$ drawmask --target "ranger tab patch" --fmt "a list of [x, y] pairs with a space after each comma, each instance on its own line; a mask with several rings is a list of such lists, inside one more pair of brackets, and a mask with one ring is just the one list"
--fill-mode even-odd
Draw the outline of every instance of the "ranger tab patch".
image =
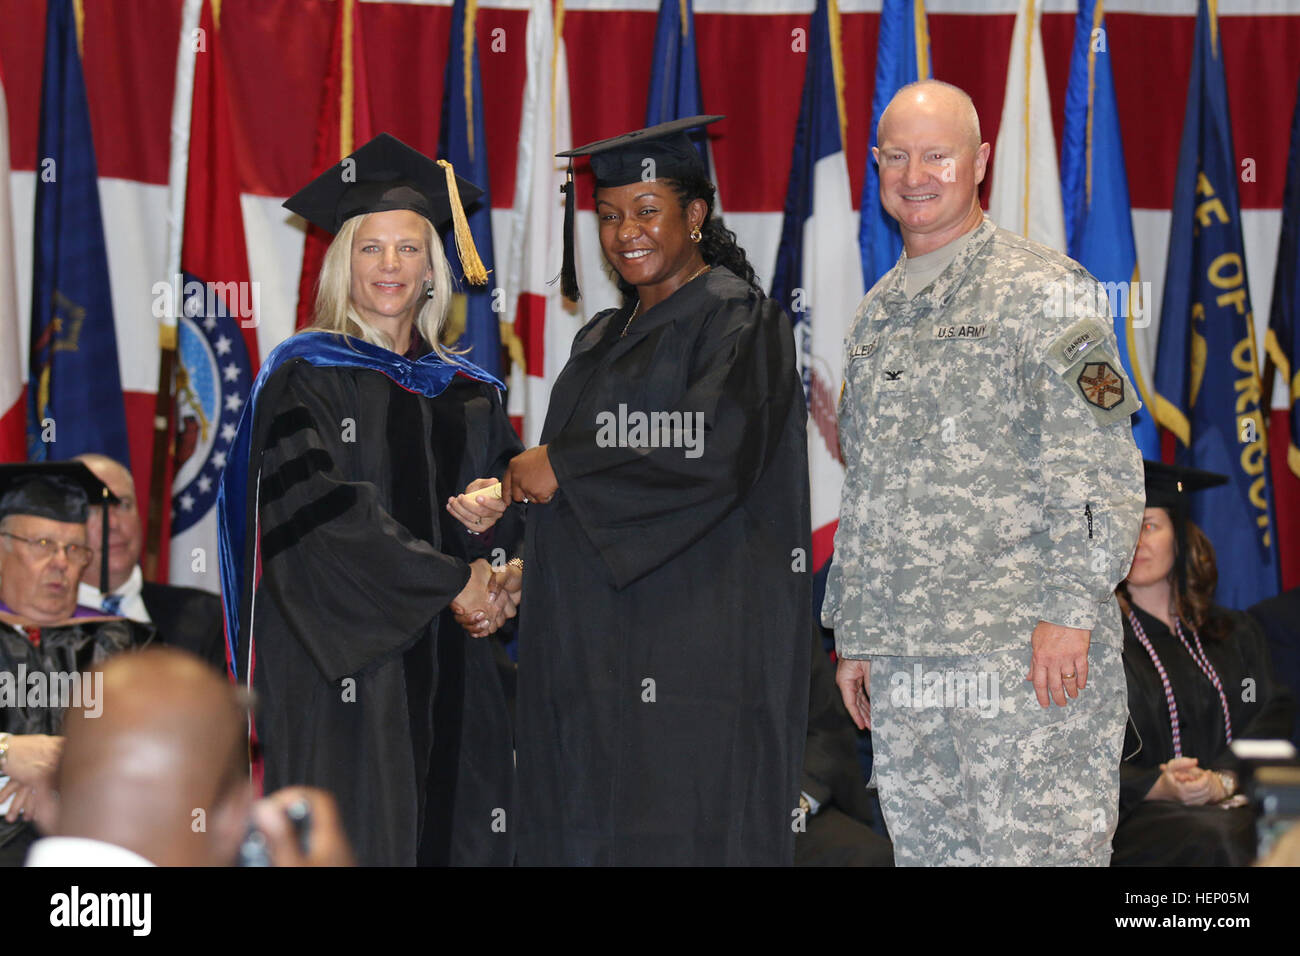
[[1101, 330], [1094, 323], [1084, 323], [1081, 328], [1077, 327], [1077, 331], [1072, 330], [1067, 341], [1062, 344], [1062, 356], [1067, 364], [1071, 364], [1087, 350], [1104, 340]]
[[1090, 353], [1101, 351], [1106, 352], [1108, 358], [1115, 358], [1109, 347], [1107, 333], [1100, 323], [1092, 319], [1084, 319], [1076, 323], [1054, 341], [1049, 350], [1050, 363], [1059, 371], [1064, 371], [1077, 363]]

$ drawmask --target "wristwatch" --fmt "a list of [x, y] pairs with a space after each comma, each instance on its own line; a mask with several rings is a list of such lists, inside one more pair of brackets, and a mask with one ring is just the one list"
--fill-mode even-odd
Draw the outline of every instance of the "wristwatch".
[[1236, 775], [1230, 771], [1217, 771], [1216, 773], [1223, 788], [1225, 800], [1231, 797], [1236, 793], [1238, 783]]
[[0, 733], [0, 772], [3, 772], [7, 761], [7, 753], [12, 736], [11, 732]]

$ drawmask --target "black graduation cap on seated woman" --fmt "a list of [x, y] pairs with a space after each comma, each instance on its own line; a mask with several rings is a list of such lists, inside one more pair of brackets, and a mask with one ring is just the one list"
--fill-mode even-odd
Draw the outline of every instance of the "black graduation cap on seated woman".
[[[89, 504], [115, 504], [120, 501], [97, 476], [81, 461], [63, 462], [32, 462], [0, 464], [0, 520], [13, 515], [33, 516], [66, 523], [83, 523], [87, 522]], [[100, 589], [102, 593], [108, 594], [108, 548], [102, 547]], [[108, 511], [106, 507], [102, 511], [101, 542], [108, 542]]]
[[1222, 474], [1176, 465], [1144, 460], [1144, 467], [1147, 507], [1163, 507], [1169, 509], [1172, 516], [1186, 518], [1190, 503], [1190, 494], [1228, 483], [1228, 477]]
[[1190, 496], [1197, 492], [1228, 483], [1228, 477], [1222, 474], [1176, 465], [1144, 460], [1146, 506], [1150, 508], [1164, 508], [1169, 512], [1175, 535], [1177, 552], [1175, 566], [1179, 589], [1186, 589], [1186, 528], [1190, 507]]
[[467, 280], [480, 285], [487, 282], [487, 272], [474, 245], [463, 206], [481, 197], [483, 190], [455, 174], [452, 165], [444, 160], [433, 160], [389, 134], [381, 133], [312, 181], [284, 202], [282, 206], [334, 235], [348, 219], [358, 215], [395, 210], [412, 210], [432, 222], [440, 233], [452, 224], [458, 252]]
[[608, 138], [555, 154], [570, 161], [565, 185], [564, 254], [561, 276], [561, 293], [575, 302], [580, 299], [574, 256], [574, 229], [575, 199], [573, 181], [573, 158], [589, 156], [597, 188], [618, 187], [649, 178], [662, 179], [706, 178], [707, 171], [698, 149], [688, 134], [690, 130], [701, 128], [725, 118], [721, 115], [696, 115]]

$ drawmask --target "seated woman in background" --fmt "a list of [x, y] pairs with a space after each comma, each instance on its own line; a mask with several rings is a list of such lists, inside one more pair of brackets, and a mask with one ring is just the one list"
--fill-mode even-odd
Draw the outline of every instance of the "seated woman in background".
[[1130, 712], [1121, 771], [1120, 820], [1114, 839], [1112, 865], [1247, 865], [1255, 856], [1254, 815], [1238, 792], [1229, 746], [1234, 739], [1286, 738], [1289, 734], [1293, 702], [1288, 691], [1274, 680], [1265, 637], [1249, 614], [1212, 604], [1218, 573], [1213, 548], [1203, 532], [1187, 518], [1189, 493], [1227, 482], [1224, 476], [1147, 461], [1145, 465], [1147, 501], [1139, 543], [1129, 575], [1116, 590], [1124, 616], [1124, 659]]

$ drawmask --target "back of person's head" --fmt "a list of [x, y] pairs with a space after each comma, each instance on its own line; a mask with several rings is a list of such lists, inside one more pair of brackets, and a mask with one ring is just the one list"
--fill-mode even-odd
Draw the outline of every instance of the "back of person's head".
[[124, 847], [159, 865], [225, 865], [233, 862], [247, 824], [252, 796], [247, 774], [246, 711], [236, 689], [195, 656], [178, 650], [162, 648], [116, 657], [103, 666], [101, 696], [96, 709], [69, 709], [65, 722], [65, 743], [56, 786], [59, 797], [53, 828], [54, 835], [92, 839]]

